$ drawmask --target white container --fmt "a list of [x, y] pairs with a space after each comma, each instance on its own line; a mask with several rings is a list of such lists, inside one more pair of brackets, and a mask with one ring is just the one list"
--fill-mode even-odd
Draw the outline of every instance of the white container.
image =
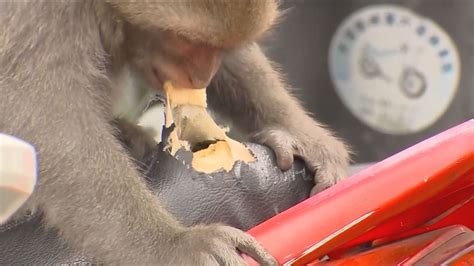
[[15, 137], [3, 134], [0, 134], [0, 224], [4, 223], [9, 218], [22, 206], [32, 193], [37, 181], [37, 165], [35, 148], [30, 144]]

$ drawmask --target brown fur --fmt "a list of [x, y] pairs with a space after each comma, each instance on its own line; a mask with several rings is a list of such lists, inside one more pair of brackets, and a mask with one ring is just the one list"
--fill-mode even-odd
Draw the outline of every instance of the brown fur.
[[[237, 44], [247, 41], [254, 40], [264, 32], [269, 29], [278, 17], [277, 2], [273, 0], [240, 0], [236, 1], [222, 0], [184, 0], [180, 1], [160, 0], [142, 0], [130, 1], [108, 0], [130, 23], [147, 28], [155, 28], [157, 24], [162, 29], [174, 31], [195, 41], [206, 43], [219, 47], [235, 46]], [[143, 3], [138, 6], [137, 3]], [[147, 6], [144, 10], [143, 6]]]
[[[188, 65], [187, 61], [205, 62], [206, 54], [213, 55], [217, 60], [223, 52], [222, 65], [209, 89], [212, 106], [232, 117], [250, 134], [275, 149], [281, 168], [289, 167], [294, 155], [303, 157], [311, 168], [317, 170], [317, 179], [326, 185], [331, 185], [344, 176], [348, 155], [343, 144], [310, 118], [290, 94], [278, 74], [254, 42], [273, 22], [278, 15], [276, 3], [270, 0], [226, 1], [197, 0], [171, 1], [114, 1], [111, 6], [101, 0], [65, 1], [0, 1], [0, 116], [0, 132], [14, 135], [34, 144], [39, 152], [40, 181], [27, 206], [44, 210], [44, 224], [57, 228], [65, 240], [79, 251], [107, 263], [177, 265], [244, 265], [234, 248], [238, 248], [265, 264], [275, 264], [274, 260], [250, 237], [238, 230], [220, 225], [199, 226], [186, 228], [179, 224], [147, 189], [135, 165], [117, 139], [118, 131], [110, 123], [118, 72], [128, 66], [146, 74], [152, 69], [160, 70], [158, 77], [206, 85], [217, 70], [220, 61], [210, 62], [215, 66], [202, 73]], [[182, 40], [172, 41], [175, 32], [198, 42], [193, 44]]]

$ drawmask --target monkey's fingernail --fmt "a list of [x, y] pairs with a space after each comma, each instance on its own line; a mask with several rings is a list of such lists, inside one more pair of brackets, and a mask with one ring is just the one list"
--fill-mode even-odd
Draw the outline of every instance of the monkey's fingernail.
[[278, 156], [277, 154], [277, 164], [279, 168], [283, 171], [286, 171], [290, 169], [293, 163], [293, 157], [289, 155]]

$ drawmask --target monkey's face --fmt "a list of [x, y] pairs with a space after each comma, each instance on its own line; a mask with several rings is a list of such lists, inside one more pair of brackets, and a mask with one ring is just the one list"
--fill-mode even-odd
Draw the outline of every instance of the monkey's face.
[[278, 0], [230, 0], [168, 1], [159, 0], [133, 1], [105, 0], [124, 23], [119, 26], [124, 26], [125, 42], [128, 58], [128, 62], [142, 74], [152, 87], [160, 88], [166, 80], [172, 81], [176, 86], [192, 88], [203, 88], [207, 86], [219, 67], [221, 59], [221, 48], [230, 49], [255, 41], [272, 25], [278, 16]]
[[151, 32], [147, 30], [139, 30], [135, 29], [127, 32], [127, 49], [128, 59], [132, 67], [136, 69], [143, 77], [148, 82], [150, 86], [157, 89], [163, 87], [163, 83], [168, 80], [173, 82], [177, 87], [192, 88], [200, 89], [207, 87], [220, 66], [222, 50], [208, 44], [191, 41], [171, 31], [155, 30]]

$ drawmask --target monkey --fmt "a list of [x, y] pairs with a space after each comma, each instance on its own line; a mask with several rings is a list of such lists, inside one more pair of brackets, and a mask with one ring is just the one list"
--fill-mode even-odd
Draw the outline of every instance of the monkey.
[[151, 0], [15, 1], [0, 1], [0, 132], [16, 136], [33, 144], [39, 153], [39, 183], [26, 205], [29, 209], [42, 209], [45, 226], [55, 228], [68, 245], [102, 263], [113, 264], [208, 265], [246, 265], [238, 251], [248, 254], [263, 265], [276, 265], [275, 259], [253, 238], [238, 229], [218, 224], [206, 224], [187, 227], [180, 224], [148, 190], [139, 171], [117, 136], [128, 128], [113, 122], [112, 109], [118, 77], [124, 67], [136, 71], [153, 89], [162, 89], [163, 82], [170, 79], [177, 87], [208, 88], [210, 105], [242, 126], [254, 141], [271, 146], [277, 157], [277, 164], [284, 170], [289, 168], [295, 156], [302, 158], [315, 173], [316, 191], [330, 186], [346, 176], [349, 154], [345, 144], [310, 116], [291, 93], [278, 70], [262, 51], [258, 42], [277, 22], [281, 14], [277, 0], [196, 0], [174, 1]]
[[128, 153], [128, 154], [135, 162], [139, 166], [141, 171], [146, 171], [146, 165], [141, 164], [150, 158], [155, 150], [157, 143], [154, 139], [152, 134], [153, 132], [146, 131], [145, 129], [134, 123], [124, 118], [116, 117], [111, 121], [111, 125], [115, 128], [116, 132], [116, 137]]

